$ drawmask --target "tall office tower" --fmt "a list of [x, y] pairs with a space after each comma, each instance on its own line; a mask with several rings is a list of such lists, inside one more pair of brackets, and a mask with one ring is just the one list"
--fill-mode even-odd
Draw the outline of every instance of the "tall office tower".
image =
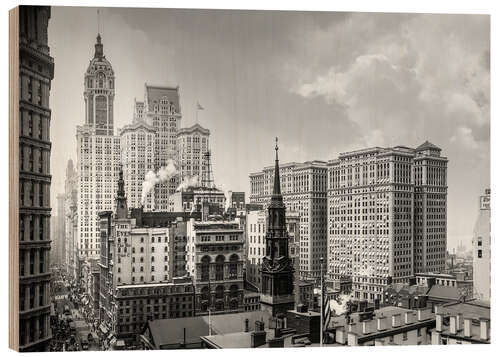
[[414, 208], [414, 248], [415, 252], [414, 273], [429, 272], [439, 272], [444, 270], [446, 265], [447, 223], [447, 158], [441, 156], [441, 149], [427, 141], [415, 149], [414, 168], [415, 197]]
[[50, 326], [50, 260], [49, 256], [51, 247], [50, 226], [50, 216], [51, 212], [50, 195], [51, 176], [50, 171], [50, 154], [51, 150], [50, 133], [50, 123], [51, 111], [49, 105], [50, 88], [54, 73], [54, 62], [49, 52], [47, 33], [51, 10], [49, 6], [19, 6], [19, 80], [20, 84], [19, 113], [19, 267], [19, 324], [10, 327], [19, 330], [19, 351], [46, 351], [52, 336]]
[[65, 224], [65, 230], [64, 234], [65, 244], [65, 264], [67, 273], [71, 276], [75, 276], [75, 255], [77, 258], [77, 242], [75, 243], [76, 232], [74, 230], [74, 224], [77, 223], [77, 219], [76, 212], [78, 196], [78, 175], [73, 163], [72, 159], [69, 159], [67, 165], [65, 183], [65, 210], [64, 214]]
[[85, 125], [77, 127], [77, 166], [79, 183], [78, 200], [78, 250], [81, 258], [91, 257], [96, 258], [99, 253], [100, 246], [98, 219], [98, 212], [113, 209], [113, 201], [120, 162], [120, 136], [113, 136], [113, 103], [115, 92], [115, 78], [111, 64], [105, 57], [100, 35], [98, 33], [94, 56], [91, 60], [85, 74], [84, 86], [85, 112]]
[[178, 161], [181, 181], [183, 178], [197, 176], [200, 183], [201, 184], [208, 179], [208, 165], [205, 155], [209, 150], [209, 141], [210, 131], [202, 127], [198, 124], [192, 126], [187, 128], [182, 128], [177, 132]]
[[[155, 151], [155, 166], [156, 170], [168, 165], [169, 160], [177, 161], [177, 134], [180, 127], [181, 117], [181, 112], [179, 94], [179, 87], [162, 87], [145, 84], [145, 88], [143, 108], [143, 118], [145, 122], [154, 128], [156, 132]], [[178, 184], [178, 177], [174, 176], [167, 182], [156, 185], [154, 194], [155, 198], [155, 209], [165, 212], [168, 208], [168, 196], [176, 191]]]
[[[290, 163], [281, 165], [279, 171], [282, 182], [281, 190], [284, 202], [288, 211], [298, 213], [300, 224], [298, 231], [299, 239], [298, 255], [299, 277], [304, 278], [320, 278], [320, 261], [322, 257], [326, 261], [327, 253], [327, 200], [326, 196], [327, 184], [327, 169], [326, 162], [320, 161], [309, 161], [302, 163]], [[269, 204], [271, 196], [272, 184], [274, 178], [273, 167], [269, 166], [260, 172], [250, 174], [250, 202]]]
[[490, 199], [490, 189], [486, 189], [484, 195], [480, 196], [479, 212], [474, 229], [473, 236], [473, 283], [474, 297], [489, 302], [491, 298], [491, 290], [490, 286], [491, 276], [491, 222]]
[[135, 123], [139, 121], [143, 121], [144, 119], [144, 102], [141, 102], [137, 101], [134, 97], [134, 106], [133, 123]]
[[293, 264], [289, 256], [289, 239], [285, 217], [286, 208], [282, 198], [279, 170], [278, 147], [276, 138], [276, 153], [273, 190], [270, 203], [267, 208], [267, 227], [265, 239], [265, 255], [262, 259], [260, 300], [262, 310], [267, 310], [274, 317], [289, 310], [293, 310], [295, 306], [294, 283], [294, 273]]
[[154, 189], [146, 196], [144, 202], [141, 201], [143, 184], [146, 174], [150, 171], [155, 171], [154, 163], [155, 159], [155, 136], [156, 132], [153, 127], [141, 121], [137, 121], [132, 124], [127, 125], [119, 131], [121, 146], [121, 161], [123, 168], [126, 195], [129, 203], [129, 207], [138, 208], [144, 204], [144, 210], [149, 211], [155, 209], [154, 200]]
[[53, 253], [51, 259], [51, 264], [59, 266], [63, 265], [65, 260], [65, 200], [66, 198], [64, 194], [59, 194], [56, 196], [57, 204], [57, 216], [56, 223], [57, 227], [55, 231], [57, 232], [55, 236], [52, 237], [52, 245], [51, 250]]
[[[351, 279], [355, 298], [371, 301], [382, 298], [383, 287], [392, 282], [407, 282], [408, 278], [414, 274], [416, 269], [415, 262], [425, 253], [416, 247], [416, 237], [421, 227], [429, 232], [424, 241], [427, 246], [433, 248], [433, 262], [443, 258], [446, 251], [446, 233], [442, 238], [441, 232], [446, 231], [446, 219], [442, 220], [436, 217], [446, 216], [446, 186], [438, 186], [434, 178], [440, 175], [446, 180], [446, 158], [439, 156], [439, 150], [428, 151], [426, 144], [416, 149], [400, 146], [392, 148], [370, 148], [340, 154], [339, 158], [328, 162], [328, 277], [334, 281]], [[429, 190], [435, 192], [444, 188], [444, 204], [437, 203], [441, 198], [440, 194], [425, 196], [426, 202], [419, 212], [418, 193]], [[420, 164], [426, 166], [423, 183], [418, 180]], [[440, 162], [439, 167], [445, 169], [438, 174], [431, 162]], [[432, 228], [428, 220], [432, 217]], [[432, 198], [432, 204], [426, 200]], [[441, 266], [435, 263], [435, 267]]]

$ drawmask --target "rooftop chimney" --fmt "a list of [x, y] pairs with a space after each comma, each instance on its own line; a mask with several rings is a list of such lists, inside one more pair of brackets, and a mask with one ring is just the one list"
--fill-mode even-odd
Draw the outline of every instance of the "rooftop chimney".
[[456, 334], [457, 332], [457, 316], [452, 315], [451, 317], [450, 315], [450, 327], [449, 325], [450, 330], [450, 334]]
[[405, 320], [405, 324], [409, 324], [413, 323], [413, 311], [406, 311], [404, 315]]
[[443, 328], [443, 314], [441, 313], [436, 313], [436, 331], [438, 332], [442, 332]]
[[363, 334], [369, 334], [370, 332], [370, 326], [371, 320], [367, 320], [362, 322], [362, 330]]
[[457, 318], [456, 322], [457, 326], [456, 325], [457, 331], [461, 331], [463, 327], [462, 325], [463, 323], [463, 314], [461, 313], [457, 313]]
[[471, 331], [472, 323], [472, 319], [470, 318], [464, 318], [464, 337], [468, 337], [470, 338], [472, 336]]
[[401, 314], [396, 314], [392, 315], [392, 327], [395, 328], [401, 326]]
[[377, 319], [377, 329], [378, 331], [382, 331], [386, 329], [386, 322], [387, 318], [384, 316], [379, 316]]
[[425, 310], [421, 308], [420, 307], [417, 311], [417, 319], [418, 321], [422, 321], [426, 318], [425, 315]]
[[263, 345], [266, 344], [266, 332], [264, 331], [255, 331], [251, 333], [251, 348], [255, 348]]
[[488, 340], [489, 338], [489, 319], [484, 318], [480, 318], [480, 339], [483, 340]]

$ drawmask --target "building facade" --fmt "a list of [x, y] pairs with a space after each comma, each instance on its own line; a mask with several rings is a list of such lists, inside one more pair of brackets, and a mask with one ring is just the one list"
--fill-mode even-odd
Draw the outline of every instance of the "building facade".
[[484, 195], [480, 197], [480, 207], [473, 234], [473, 274], [474, 296], [481, 300], [490, 301], [491, 295], [491, 289], [490, 285], [491, 277], [491, 223], [490, 200], [490, 189], [486, 189]]
[[352, 287], [356, 298], [370, 300], [381, 299], [384, 286], [390, 283], [406, 282], [415, 272], [440, 271], [445, 269], [446, 241], [446, 169], [447, 159], [439, 155], [441, 150], [427, 141], [416, 149], [400, 146], [392, 148], [370, 148], [341, 154], [338, 159], [328, 161], [328, 233], [329, 237], [328, 258], [328, 276], [332, 281], [352, 278]]
[[64, 197], [65, 195], [65, 213], [64, 211], [65, 227], [64, 237], [65, 243], [65, 261], [66, 271], [70, 276], [74, 276], [74, 256], [78, 257], [77, 246], [78, 248], [77, 230], [74, 230], [74, 226], [77, 225], [77, 211], [78, 189], [78, 176], [72, 160], [70, 158], [67, 164], [66, 171]]
[[[322, 258], [326, 261], [327, 253], [327, 198], [326, 194], [327, 188], [327, 169], [326, 162], [320, 161], [311, 161], [303, 163], [289, 163], [280, 166], [279, 170], [283, 200], [288, 211], [298, 213], [299, 217], [298, 242], [298, 275], [303, 278], [320, 278], [320, 262]], [[269, 166], [260, 172], [250, 174], [250, 203], [258, 203], [269, 204], [271, 196], [274, 176], [273, 167]]]
[[196, 302], [196, 314], [207, 313], [209, 309], [213, 313], [244, 311], [243, 297], [244, 293], [243, 280], [243, 234], [244, 230], [240, 228], [237, 222], [219, 221], [209, 221], [197, 222], [191, 219], [187, 224], [186, 265], [187, 273], [193, 280], [195, 286]]
[[143, 184], [146, 174], [150, 171], [155, 172], [155, 154], [156, 132], [153, 127], [141, 121], [136, 121], [132, 124], [129, 124], [119, 130], [121, 150], [121, 162], [123, 166], [123, 170], [125, 185], [125, 190], [129, 207], [138, 208], [144, 205], [144, 210], [150, 211], [155, 208], [155, 198], [153, 189], [143, 200], [142, 194]]
[[[157, 170], [168, 165], [169, 160], [177, 161], [178, 157], [177, 152], [177, 134], [179, 130], [181, 121], [181, 115], [179, 87], [156, 86], [145, 84], [144, 100], [142, 110], [142, 119], [149, 125], [153, 127], [156, 133], [155, 141], [154, 165]], [[177, 176], [174, 176], [166, 182], [156, 185], [154, 194], [155, 198], [155, 209], [161, 211], [166, 211], [168, 208], [168, 199], [169, 195], [175, 192], [179, 183]], [[140, 103], [138, 107], [136, 102], [137, 112], [140, 112]]]
[[180, 179], [188, 178], [196, 176], [198, 178], [200, 185], [206, 181], [209, 177], [208, 168], [208, 164], [205, 155], [210, 150], [209, 141], [210, 131], [197, 124], [192, 125], [194, 126], [179, 129], [177, 136], [178, 162], [180, 173]]
[[56, 196], [57, 206], [57, 210], [55, 224], [56, 222], [55, 236], [52, 236], [51, 253], [52, 251], [51, 264], [53, 265], [62, 266], [65, 261], [65, 215], [65, 204], [66, 198], [64, 194], [59, 194]]
[[48, 25], [52, 10], [47, 6], [19, 6], [19, 176], [19, 346], [19, 351], [45, 351], [52, 336], [50, 326], [50, 251], [51, 247], [50, 226], [50, 216], [51, 212], [50, 195], [51, 178], [50, 171], [50, 154], [51, 150], [50, 131], [51, 110], [49, 104], [51, 81], [54, 76], [54, 61], [50, 54], [47, 37]]
[[110, 63], [105, 57], [100, 35], [98, 33], [94, 56], [91, 60], [84, 76], [85, 124], [77, 127], [77, 159], [78, 181], [78, 249], [80, 258], [97, 257], [100, 249], [98, 219], [98, 212], [112, 210], [114, 195], [116, 191], [115, 184], [117, 180], [120, 158], [120, 136], [113, 136], [113, 105], [115, 90], [115, 81], [114, 72]]

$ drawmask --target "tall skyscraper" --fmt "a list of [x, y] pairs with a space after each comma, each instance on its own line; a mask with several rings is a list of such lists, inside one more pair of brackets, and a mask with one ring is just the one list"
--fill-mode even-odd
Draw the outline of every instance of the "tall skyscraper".
[[[154, 165], [157, 170], [168, 165], [169, 160], [177, 161], [177, 134], [180, 127], [181, 117], [181, 113], [179, 93], [179, 87], [154, 86], [145, 84], [145, 89], [142, 118], [148, 124], [154, 128], [156, 132], [155, 143], [155, 161]], [[155, 198], [155, 209], [164, 211], [168, 209], [168, 196], [176, 191], [178, 184], [178, 177], [174, 176], [169, 181], [156, 185], [154, 194]], [[136, 102], [136, 108], [139, 108]]]
[[490, 189], [486, 189], [484, 195], [480, 196], [479, 207], [479, 211], [473, 234], [473, 288], [474, 297], [489, 302], [491, 298], [491, 222], [490, 199]]
[[[320, 261], [322, 257], [326, 261], [327, 252], [327, 233], [326, 229], [327, 215], [327, 200], [326, 196], [327, 184], [327, 167], [325, 161], [310, 161], [302, 163], [288, 163], [280, 166], [279, 173], [282, 181], [281, 190], [284, 203], [288, 211], [299, 213], [299, 226], [298, 233], [299, 237], [298, 256], [299, 276], [303, 278], [320, 278]], [[258, 203], [269, 204], [272, 194], [274, 174], [273, 167], [269, 166], [260, 172], [250, 174], [250, 203]]]
[[113, 103], [115, 92], [115, 81], [114, 72], [110, 63], [105, 57], [100, 35], [98, 33], [94, 56], [90, 62], [84, 77], [85, 125], [77, 127], [77, 164], [79, 188], [78, 195], [78, 249], [80, 257], [97, 257], [100, 249], [98, 215], [100, 211], [112, 210], [120, 160], [120, 136], [113, 136]]
[[50, 55], [47, 34], [51, 10], [49, 6], [19, 6], [19, 80], [20, 84], [19, 113], [19, 288], [19, 325], [14, 324], [11, 329], [19, 328], [19, 351], [46, 351], [52, 335], [50, 325], [50, 251], [51, 247], [50, 226], [51, 205], [50, 198], [51, 175], [50, 170], [50, 154], [51, 150], [50, 131], [51, 110], [49, 104], [51, 81], [54, 76], [54, 60]]
[[72, 159], [69, 159], [67, 165], [65, 183], [65, 210], [64, 214], [65, 222], [65, 230], [64, 234], [65, 244], [65, 260], [66, 270], [69, 276], [76, 277], [76, 260], [78, 256], [78, 240], [76, 239], [77, 231], [75, 231], [75, 223], [77, 226], [77, 212], [78, 190], [78, 176], [76, 168], [74, 167]]
[[[123, 171], [125, 183], [125, 189], [129, 204], [129, 207], [138, 208], [142, 206], [142, 189], [146, 174], [150, 171], [155, 171], [155, 146], [156, 142], [155, 138], [156, 134], [155, 128], [139, 120], [131, 124], [125, 126], [119, 131], [121, 146], [121, 162], [123, 166]], [[153, 189], [146, 197], [144, 201], [144, 210], [149, 211], [155, 209], [155, 193]]]
[[384, 286], [391, 282], [405, 282], [416, 272], [440, 271], [444, 268], [446, 249], [446, 169], [447, 159], [439, 155], [441, 150], [434, 145], [427, 142], [415, 149], [401, 146], [390, 148], [370, 148], [340, 154], [339, 158], [328, 162], [328, 277], [335, 281], [351, 277], [355, 298], [372, 301], [377, 298], [381, 299]]
[[289, 239], [285, 217], [285, 211], [286, 209], [281, 192], [277, 138], [276, 140], [276, 153], [273, 190], [270, 203], [267, 208], [268, 213], [267, 226], [267, 230], [265, 240], [265, 255], [262, 259], [260, 301], [263, 310], [268, 310], [273, 317], [295, 308], [294, 283], [294, 270], [292, 261], [289, 257]]
[[[444, 271], [446, 263], [447, 223], [447, 158], [441, 156], [441, 149], [427, 141], [415, 149], [415, 157], [413, 161], [414, 183], [415, 187], [414, 218], [414, 273]], [[398, 170], [398, 165], [394, 168]]]
[[65, 210], [66, 198], [64, 194], [59, 194], [56, 196], [57, 204], [57, 209], [56, 230], [55, 228], [56, 236], [52, 236], [52, 243], [51, 250], [53, 254], [51, 259], [53, 259], [52, 264], [56, 265], [61, 266], [65, 263]]
[[210, 131], [202, 127], [198, 124], [192, 126], [187, 128], [181, 128], [177, 134], [178, 160], [178, 164], [180, 172], [180, 178], [182, 178], [197, 176], [200, 184], [203, 184], [208, 178], [208, 165], [205, 156], [209, 149], [209, 141]]

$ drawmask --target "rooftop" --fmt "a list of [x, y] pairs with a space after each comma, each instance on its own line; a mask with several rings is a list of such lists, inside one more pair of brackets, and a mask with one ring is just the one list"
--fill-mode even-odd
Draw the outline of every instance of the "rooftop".
[[[173, 319], [162, 319], [149, 321], [148, 326], [152, 336], [153, 341], [151, 341], [157, 348], [171, 344], [175, 344], [183, 342], [184, 336], [184, 328], [186, 333], [186, 344], [195, 343], [201, 340], [200, 336], [205, 336], [209, 334], [208, 314], [207, 316], [201, 316]], [[238, 313], [213, 315], [210, 317], [212, 326], [212, 334], [226, 334], [245, 331], [245, 320], [248, 319], [249, 330], [252, 331], [255, 326], [255, 321], [262, 321], [267, 325], [271, 315], [265, 311], [253, 311]]]

